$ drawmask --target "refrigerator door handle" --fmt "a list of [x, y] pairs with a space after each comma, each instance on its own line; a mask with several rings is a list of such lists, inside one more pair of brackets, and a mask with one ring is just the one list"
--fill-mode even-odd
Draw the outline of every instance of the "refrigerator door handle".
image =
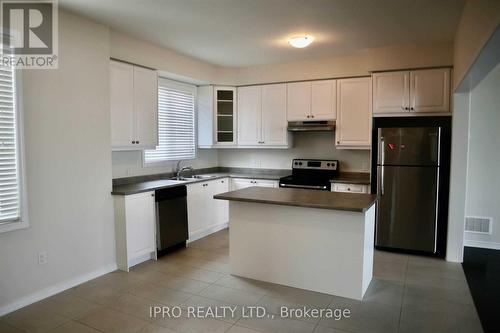
[[381, 168], [381, 175], [380, 179], [381, 185], [381, 196], [383, 196], [385, 191], [384, 190], [384, 179], [385, 169], [384, 171], [385, 167], [383, 165]]
[[384, 184], [383, 186], [384, 179], [384, 166], [378, 166], [377, 169], [377, 194], [381, 196], [385, 195], [384, 194]]
[[385, 139], [384, 137], [380, 137], [380, 148], [379, 146], [380, 152], [380, 165], [385, 165]]

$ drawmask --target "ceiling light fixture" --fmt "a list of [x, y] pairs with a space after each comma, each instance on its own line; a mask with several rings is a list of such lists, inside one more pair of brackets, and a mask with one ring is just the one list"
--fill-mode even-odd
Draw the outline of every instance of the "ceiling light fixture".
[[303, 36], [296, 36], [289, 39], [288, 42], [290, 45], [296, 48], [304, 48], [311, 44], [314, 40], [314, 37], [310, 35], [305, 35]]

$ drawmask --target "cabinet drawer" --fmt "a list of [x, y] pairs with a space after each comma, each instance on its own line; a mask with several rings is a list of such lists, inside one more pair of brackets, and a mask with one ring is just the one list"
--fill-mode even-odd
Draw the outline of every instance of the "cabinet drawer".
[[364, 193], [368, 193], [368, 187], [367, 185], [357, 184], [352, 184], [336, 183], [332, 183], [332, 192], [337, 192]]

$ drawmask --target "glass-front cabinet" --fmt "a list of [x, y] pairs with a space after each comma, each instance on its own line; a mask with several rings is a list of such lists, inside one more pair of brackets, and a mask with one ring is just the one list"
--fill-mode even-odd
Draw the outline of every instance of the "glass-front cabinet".
[[235, 127], [236, 129], [236, 114], [235, 110], [236, 100], [236, 89], [231, 87], [214, 87], [214, 106], [215, 108], [214, 113], [216, 118], [215, 121], [215, 129], [216, 144], [235, 144], [236, 138]]
[[237, 116], [236, 103], [237, 105], [236, 87], [207, 85], [208, 86], [199, 86], [197, 90], [198, 110], [198, 124], [197, 128], [198, 134], [198, 148], [228, 148], [236, 146], [237, 135], [236, 131], [237, 125], [236, 120]]

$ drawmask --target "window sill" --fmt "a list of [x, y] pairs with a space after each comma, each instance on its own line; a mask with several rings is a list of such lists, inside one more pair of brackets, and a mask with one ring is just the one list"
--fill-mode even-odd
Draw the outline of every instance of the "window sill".
[[17, 221], [13, 222], [8, 222], [0, 224], [0, 233], [2, 233], [17, 230], [24, 229], [29, 227], [29, 223], [24, 221], [25, 222], [20, 221]]

